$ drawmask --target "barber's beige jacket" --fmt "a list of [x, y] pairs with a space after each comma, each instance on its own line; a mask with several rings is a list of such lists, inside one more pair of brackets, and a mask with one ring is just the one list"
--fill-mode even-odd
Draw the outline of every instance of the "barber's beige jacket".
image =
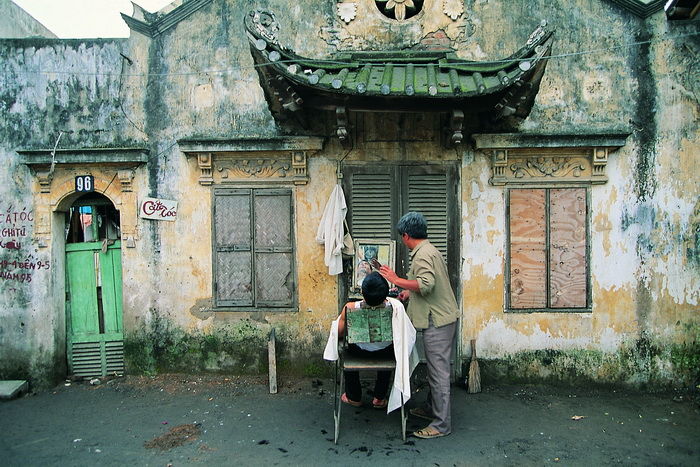
[[446, 264], [439, 250], [427, 240], [423, 240], [410, 252], [411, 264], [407, 277], [408, 280], [417, 280], [420, 292], [411, 291], [408, 309], [408, 314], [416, 329], [425, 329], [429, 327], [429, 316], [432, 316], [432, 320], [435, 327], [440, 327], [455, 322], [459, 316], [459, 309], [452, 291]]

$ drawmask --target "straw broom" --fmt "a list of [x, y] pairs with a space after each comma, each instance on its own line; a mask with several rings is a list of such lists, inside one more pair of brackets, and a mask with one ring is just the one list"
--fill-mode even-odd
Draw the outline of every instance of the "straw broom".
[[475, 339], [471, 339], [471, 359], [468, 380], [468, 392], [473, 394], [481, 391], [480, 370], [478, 361], [476, 357], [476, 343]]

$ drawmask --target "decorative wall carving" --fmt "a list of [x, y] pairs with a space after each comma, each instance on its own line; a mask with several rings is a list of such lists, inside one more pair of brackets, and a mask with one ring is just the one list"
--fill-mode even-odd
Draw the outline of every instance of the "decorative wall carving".
[[[513, 184], [545, 183], [550, 184], [573, 183], [602, 184], [608, 180], [604, 170], [608, 159], [598, 159], [599, 148], [581, 149], [583, 150], [571, 149], [550, 148], [536, 151], [519, 149], [483, 151], [491, 156], [493, 171], [493, 175], [489, 183], [498, 186]], [[601, 150], [606, 153], [605, 149]]]
[[459, 0], [443, 0], [443, 12], [454, 21], [461, 16], [464, 12], [464, 5], [463, 1]]
[[341, 3], [338, 3], [337, 8], [337, 13], [340, 18], [347, 24], [355, 18], [357, 14], [357, 4], [354, 2], [345, 2]]
[[557, 178], [568, 177], [579, 178], [586, 169], [587, 165], [585, 159], [565, 157], [550, 157], [540, 156], [525, 159], [514, 163], [509, 166], [511, 172], [516, 179], [525, 178], [535, 178], [550, 177]]
[[476, 150], [490, 158], [492, 165], [492, 176], [489, 183], [496, 186], [539, 184], [553, 185], [562, 184], [604, 184], [609, 180], [605, 172], [609, 153], [625, 145], [628, 134], [612, 134], [600, 135], [545, 135], [523, 134], [495, 134], [473, 135]]
[[219, 183], [241, 182], [290, 183], [297, 185], [306, 185], [309, 180], [307, 169], [307, 157], [322, 148], [323, 139], [316, 137], [286, 137], [274, 139], [242, 140], [222, 141], [218, 140], [204, 141], [195, 141], [183, 140], [179, 141], [180, 148], [189, 157], [196, 157], [198, 167], [200, 171], [199, 184], [206, 186]]
[[284, 178], [291, 175], [291, 161], [272, 159], [257, 159], [253, 160], [247, 159], [242, 159], [238, 160], [227, 160], [219, 162], [217, 161], [215, 165], [216, 171], [221, 172], [221, 179], [236, 178]]

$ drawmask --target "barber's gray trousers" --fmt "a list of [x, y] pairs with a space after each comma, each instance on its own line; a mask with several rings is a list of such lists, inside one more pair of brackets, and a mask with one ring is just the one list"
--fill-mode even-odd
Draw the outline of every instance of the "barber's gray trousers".
[[431, 319], [428, 328], [423, 330], [424, 347], [428, 373], [429, 391], [427, 398], [428, 412], [433, 414], [435, 418], [429, 426], [442, 433], [451, 434], [450, 364], [457, 325], [457, 321], [441, 327], [435, 327]]

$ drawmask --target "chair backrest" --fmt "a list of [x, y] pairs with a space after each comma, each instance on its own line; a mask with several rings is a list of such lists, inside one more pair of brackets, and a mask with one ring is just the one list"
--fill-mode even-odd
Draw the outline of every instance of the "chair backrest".
[[346, 320], [347, 336], [346, 338], [348, 343], [362, 343], [389, 342], [393, 341], [392, 322], [393, 308], [382, 305], [374, 307], [351, 308], [346, 310]]

